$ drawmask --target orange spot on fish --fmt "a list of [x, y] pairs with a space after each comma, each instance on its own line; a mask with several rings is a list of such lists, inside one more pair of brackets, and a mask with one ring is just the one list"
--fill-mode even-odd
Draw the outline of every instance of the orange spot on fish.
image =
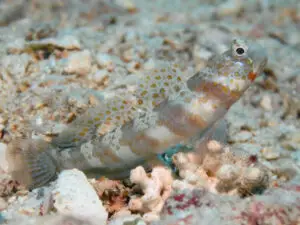
[[252, 81], [252, 83], [255, 79], [257, 75], [257, 74], [253, 72], [249, 72], [248, 75], [248, 79]]

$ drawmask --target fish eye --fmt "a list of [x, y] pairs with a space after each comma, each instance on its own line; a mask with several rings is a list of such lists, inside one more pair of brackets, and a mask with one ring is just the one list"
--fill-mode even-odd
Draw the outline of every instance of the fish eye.
[[236, 53], [239, 55], [243, 55], [245, 52], [246, 51], [242, 48], [240, 47], [236, 49]]
[[248, 47], [245, 41], [238, 39], [234, 39], [236, 40], [233, 40], [231, 48], [232, 54], [232, 56], [238, 58], [236, 59], [245, 58], [247, 56], [248, 48]]

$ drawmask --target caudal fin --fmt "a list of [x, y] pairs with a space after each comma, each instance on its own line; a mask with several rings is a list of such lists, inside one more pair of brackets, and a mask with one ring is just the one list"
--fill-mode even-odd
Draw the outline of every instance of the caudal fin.
[[36, 188], [44, 185], [48, 183], [56, 177], [57, 166], [53, 158], [47, 150], [49, 149], [49, 144], [46, 142], [41, 140], [23, 139], [14, 139], [8, 146], [6, 154], [6, 158], [8, 162], [8, 169], [13, 178], [22, 184], [26, 185], [30, 189]]

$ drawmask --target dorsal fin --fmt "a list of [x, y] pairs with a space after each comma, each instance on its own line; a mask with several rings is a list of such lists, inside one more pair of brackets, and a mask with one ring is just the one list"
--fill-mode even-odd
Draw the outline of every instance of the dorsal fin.
[[187, 87], [186, 82], [191, 75], [189, 71], [185, 71], [179, 64], [167, 62], [161, 62], [152, 69], [146, 70], [144, 75], [141, 79], [137, 81], [136, 95], [138, 103], [141, 108], [150, 108], [150, 110], [164, 101], [168, 99], [174, 99], [178, 96], [184, 91], [187, 91]]

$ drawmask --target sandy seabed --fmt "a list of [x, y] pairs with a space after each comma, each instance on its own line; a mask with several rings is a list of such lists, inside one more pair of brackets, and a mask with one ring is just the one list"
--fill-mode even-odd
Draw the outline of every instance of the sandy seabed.
[[[152, 0], [72, 0], [60, 1], [30, 0], [1, 0], [0, 5], [0, 147], [1, 154], [0, 197], [1, 223], [6, 224], [99, 224], [122, 225], [151, 223], [164, 225], [169, 224], [252, 224], [292, 225], [300, 224], [300, 1], [228, 0]], [[269, 58], [264, 73], [231, 109], [226, 116], [227, 129], [221, 129], [215, 137], [220, 142], [210, 141], [205, 159], [200, 166], [189, 164], [189, 155], [177, 154], [174, 163], [179, 171], [179, 177], [174, 178], [168, 168], [156, 167], [149, 175], [140, 167], [135, 168], [127, 180], [90, 179], [77, 169], [61, 172], [57, 180], [46, 186], [30, 192], [7, 174], [7, 163], [4, 157], [7, 145], [14, 138], [32, 136], [32, 128], [35, 136], [42, 136], [46, 139], [59, 132], [87, 109], [101, 103], [105, 91], [123, 93], [156, 59], [179, 63], [186, 69], [201, 70], [212, 56], [224, 52], [234, 37], [243, 37], [260, 43], [266, 50]]]

